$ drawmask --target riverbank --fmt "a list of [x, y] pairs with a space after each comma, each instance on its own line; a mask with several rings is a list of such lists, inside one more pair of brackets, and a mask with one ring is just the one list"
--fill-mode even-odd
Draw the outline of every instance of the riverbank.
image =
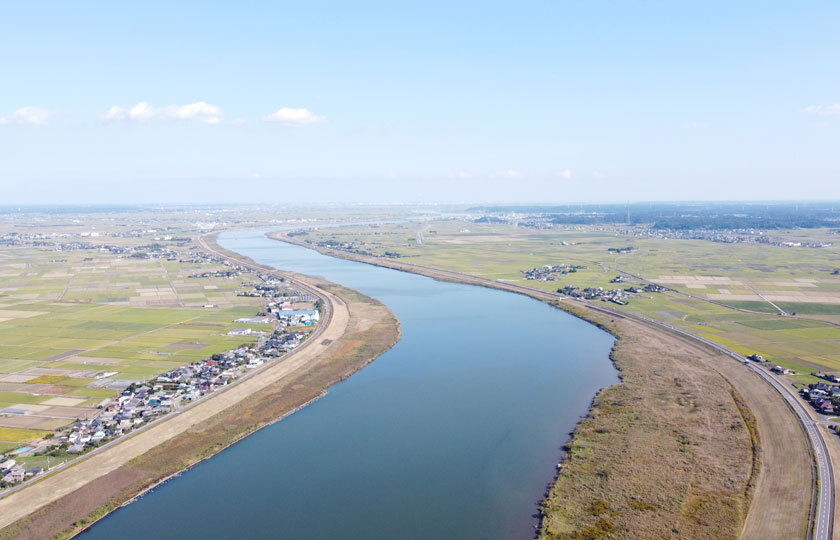
[[332, 314], [325, 329], [318, 338], [247, 380], [170, 419], [80, 463], [63, 474], [54, 475], [0, 501], [0, 538], [25, 538], [70, 537], [122, 505], [167, 479], [214, 455], [257, 430], [278, 420], [324, 395], [328, 387], [346, 378], [393, 346], [400, 338], [400, 325], [393, 313], [378, 301], [332, 283], [295, 275], [294, 279], [317, 291], [319, 297], [330, 304]]
[[384, 259], [309, 245], [296, 237], [274, 232], [270, 237], [319, 251], [323, 254], [428, 276], [436, 279], [485, 286], [524, 294], [547, 302], [605, 328], [618, 338], [612, 357], [622, 376], [622, 383], [605, 389], [595, 398], [589, 415], [580, 424], [568, 446], [569, 454], [543, 505], [543, 536], [547, 538], [656, 537], [712, 538], [717, 537], [777, 538], [800, 537], [806, 529], [811, 492], [810, 466], [808, 448], [794, 416], [772, 389], [733, 360], [698, 343], [629, 318], [591, 310], [583, 303], [557, 299], [558, 295], [525, 287], [446, 270], [412, 265], [396, 259]]

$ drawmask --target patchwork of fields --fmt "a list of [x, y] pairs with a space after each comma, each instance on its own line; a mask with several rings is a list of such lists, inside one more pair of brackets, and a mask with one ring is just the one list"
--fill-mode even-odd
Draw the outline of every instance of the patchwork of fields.
[[[236, 295], [243, 286], [243, 277], [215, 277], [212, 273], [226, 268], [211, 263], [125, 257], [90, 249], [58, 251], [51, 247], [5, 247], [0, 248], [0, 452], [4, 452], [75, 421], [92, 417], [100, 400], [114, 396], [131, 381], [143, 381], [169, 370], [254, 341], [253, 337], [227, 336], [228, 331], [243, 325], [234, 323], [237, 318], [254, 316], [262, 307], [262, 299]], [[248, 324], [254, 330], [269, 330], [271, 325]], [[210, 272], [210, 277], [189, 277]]]
[[[774, 239], [791, 242], [828, 242], [836, 245], [829, 248], [784, 247], [761, 243], [721, 243], [708, 241], [656, 238], [610, 226], [571, 226], [563, 229], [541, 230], [519, 228], [506, 224], [442, 221], [434, 222], [351, 227], [313, 231], [299, 238], [314, 242], [333, 242], [379, 255], [399, 253], [399, 261], [463, 272], [554, 291], [564, 286], [622, 288], [651, 281], [679, 292], [634, 294], [627, 306], [615, 306], [671, 322], [746, 354], [757, 352], [771, 361], [805, 374], [816, 371], [840, 372], [840, 275], [832, 273], [840, 266], [840, 236], [826, 229], [773, 231]], [[525, 280], [523, 270], [561, 263], [585, 267], [572, 273], [556, 276], [556, 281]], [[816, 380], [808, 375], [796, 375], [803, 382]], [[608, 249], [631, 248], [628, 253], [617, 253]], [[622, 283], [610, 283], [619, 274], [624, 276]], [[779, 316], [777, 307], [787, 313], [795, 316]]]

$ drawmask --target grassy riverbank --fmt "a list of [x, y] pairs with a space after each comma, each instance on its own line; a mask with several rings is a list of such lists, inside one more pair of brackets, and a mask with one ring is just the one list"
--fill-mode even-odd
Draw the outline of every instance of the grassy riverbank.
[[348, 307], [349, 319], [346, 330], [317, 361], [269, 385], [174, 438], [162, 443], [117, 469], [86, 484], [77, 490], [46, 506], [0, 531], [0, 539], [27, 538], [70, 537], [133, 498], [171, 476], [211, 456], [253, 432], [280, 419], [323, 395], [328, 387], [346, 378], [393, 346], [400, 337], [399, 322], [393, 314], [380, 302], [335, 284], [308, 278], [309, 283], [336, 295]]
[[808, 450], [796, 419], [771, 388], [730, 358], [689, 339], [631, 319], [594, 312], [581, 303], [566, 300], [559, 303], [553, 294], [443, 268], [439, 269], [306, 244], [298, 238], [276, 233], [269, 236], [317, 250], [325, 254], [424, 275], [437, 279], [497, 288], [530, 295], [598, 325], [618, 337], [612, 356], [623, 382], [602, 390], [594, 400], [590, 413], [574, 431], [564, 464], [542, 504], [542, 538], [593, 539], [600, 538], [736, 538], [800, 537], [805, 533], [811, 494], [811, 471]]
[[696, 359], [708, 355], [689, 342], [657, 333], [626, 320], [601, 321], [618, 339], [611, 356], [622, 376], [622, 383], [603, 390], [594, 400], [589, 414], [575, 429], [561, 470], [542, 506], [542, 538], [592, 539], [599, 538], [738, 538], [748, 510], [760, 461], [760, 441], [755, 419], [737, 391], [725, 378]]

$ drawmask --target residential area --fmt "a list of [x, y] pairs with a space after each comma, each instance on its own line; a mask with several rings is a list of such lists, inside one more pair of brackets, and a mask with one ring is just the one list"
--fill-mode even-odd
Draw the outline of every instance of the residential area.
[[0, 455], [0, 488], [11, 486], [43, 473], [48, 467], [27, 467], [20, 459], [36, 456], [51, 458], [57, 464], [92, 450], [124, 435], [164, 415], [181, 410], [185, 406], [218, 391], [251, 371], [278, 360], [301, 344], [312, 331], [311, 326], [319, 320], [319, 310], [292, 310], [290, 304], [284, 303], [281, 308], [273, 308], [272, 313], [277, 327], [268, 335], [262, 335], [256, 345], [239, 347], [198, 362], [171, 370], [148, 381], [133, 383], [114, 399], [106, 398], [97, 405], [98, 413], [91, 419], [77, 422], [65, 429], [48, 435], [28, 446], [17, 449], [5, 456]]
[[[37, 235], [2, 235], [3, 242], [16, 248], [47, 253], [87, 250], [96, 252], [89, 264], [108, 270], [107, 261], [144, 252], [143, 259], [161, 259], [183, 274], [183, 279], [164, 278], [172, 285], [171, 304], [190, 297], [195, 287], [187, 288], [192, 281], [205, 292], [192, 308], [184, 310], [185, 323], [149, 325], [145, 311], [137, 308], [109, 308], [113, 316], [81, 323], [91, 329], [91, 343], [109, 343], [101, 338], [112, 335], [123, 348], [114, 348], [113, 344], [89, 353], [77, 346], [88, 341], [74, 337], [73, 350], [55, 355], [49, 348], [43, 352], [44, 361], [6, 360], [0, 373], [0, 437], [4, 442], [0, 450], [0, 490], [38, 476], [222, 390], [251, 373], [277, 362], [304, 342], [315, 331], [323, 309], [320, 300], [295, 288], [290, 282], [270, 274], [254, 272], [196, 249], [185, 242], [188, 252], [149, 249], [150, 245], [112, 249], [77, 242], [36, 246]], [[34, 317], [48, 316], [47, 311], [4, 311], [9, 324], [24, 324], [30, 314]], [[4, 297], [23, 306], [25, 288], [6, 288]], [[62, 332], [45, 328], [43, 337], [31, 337], [59, 345]], [[5, 330], [21, 336], [38, 327], [28, 324]], [[111, 281], [98, 281], [103, 289], [121, 286], [116, 273]], [[75, 314], [66, 323], [72, 326], [87, 319]], [[48, 298], [38, 306], [54, 306], [59, 296]], [[179, 366], [173, 361], [179, 357], [193, 359]], [[139, 274], [135, 268], [127, 279], [137, 281]], [[60, 317], [51, 319], [56, 326], [64, 325]], [[91, 294], [92, 288], [85, 286], [80, 294]], [[31, 349], [19, 346], [20, 356]], [[130, 330], [139, 332], [138, 338], [131, 338]], [[218, 350], [225, 342], [235, 346]], [[209, 353], [201, 353], [210, 343]], [[79, 309], [88, 310], [86, 301]], [[211, 296], [216, 303], [205, 303]]]
[[[840, 407], [840, 377], [822, 372], [814, 372], [809, 375], [821, 380], [817, 382], [802, 384], [794, 384], [802, 398], [813, 407], [816, 412], [825, 415], [833, 415]], [[795, 371], [780, 365], [774, 365], [757, 352], [746, 356], [746, 360], [761, 364], [768, 365], [771, 372], [777, 375], [796, 375]]]
[[561, 263], [556, 265], [545, 265], [541, 267], [537, 267], [522, 271], [526, 280], [533, 281], [557, 281], [560, 276], [576, 272], [580, 269], [586, 269], [586, 266], [565, 264]]
[[[575, 298], [585, 299], [589, 300], [598, 299], [605, 302], [609, 301], [619, 305], [627, 305], [630, 299], [633, 295], [641, 293], [661, 293], [665, 291], [665, 288], [654, 284], [647, 284], [643, 286], [632, 286], [624, 288], [606, 289], [602, 287], [589, 287], [581, 288], [569, 285], [557, 289], [557, 292]], [[621, 275], [611, 279], [611, 283], [622, 283], [625, 281]]]

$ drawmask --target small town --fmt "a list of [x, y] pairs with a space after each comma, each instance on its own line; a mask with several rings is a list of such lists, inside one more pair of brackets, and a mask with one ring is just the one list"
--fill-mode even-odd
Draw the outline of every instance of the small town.
[[[280, 358], [297, 347], [308, 336], [309, 332], [285, 330], [290, 326], [310, 326], [319, 320], [319, 312], [315, 310], [292, 310], [289, 303], [275, 304], [270, 308], [274, 319], [278, 322], [277, 329], [268, 336], [261, 336], [257, 345], [243, 346], [195, 363], [169, 371], [146, 383], [133, 383], [113, 399], [105, 398], [96, 406], [101, 412], [90, 420], [77, 422], [63, 431], [43, 438], [37, 445], [16, 450], [12, 455], [0, 456], [0, 488], [11, 486], [43, 473], [44, 467], [25, 468], [13, 458], [34, 455], [45, 455], [57, 458], [67, 454], [80, 455], [122, 436], [164, 415], [181, 410], [183, 406], [201, 399], [233, 382], [248, 372]], [[249, 331], [233, 334], [245, 336], [255, 334]], [[266, 316], [257, 322], [269, 321]]]
[[[800, 392], [806, 400], [819, 412], [826, 415], [833, 415], [835, 411], [840, 405], [840, 385], [821, 381], [821, 382], [809, 384], [807, 389], [803, 388]], [[831, 375], [831, 381], [835, 383], [840, 383], [840, 378]]]
[[[840, 377], [822, 372], [812, 372], [811, 376], [823, 380], [800, 388], [799, 392], [803, 399], [807, 402], [819, 413], [826, 415], [833, 415], [840, 406]], [[794, 370], [778, 365], [774, 365], [769, 369], [773, 373], [779, 375], [795, 375]], [[768, 365], [769, 361], [759, 354], [754, 353], [746, 357], [747, 361]]]
[[[647, 284], [642, 287], [636, 286], [632, 286], [622, 289], [607, 289], [600, 287], [591, 287], [581, 288], [570, 285], [565, 286], [557, 289], [557, 292], [575, 298], [590, 300], [594, 300], [599, 299], [605, 302], [612, 302], [618, 305], [627, 305], [633, 294], [644, 293], [661, 293], [667, 290], [663, 287], [655, 284]], [[611, 280], [611, 283], [624, 283], [624, 276], [617, 276]]]
[[[252, 345], [243, 345], [200, 361], [168, 371], [148, 381], [129, 381], [118, 396], [101, 400], [95, 408], [99, 411], [91, 418], [75, 422], [7, 455], [0, 454], [0, 489], [14, 486], [44, 473], [49, 467], [27, 467], [18, 459], [30, 456], [54, 457], [57, 464], [87, 453], [167, 415], [181, 410], [185, 407], [216, 392], [252, 371], [278, 360], [297, 347], [309, 336], [320, 319], [321, 301], [290, 287], [284, 279], [265, 274], [257, 274], [258, 282], [250, 283], [248, 288], [239, 293], [267, 299], [265, 309], [254, 316], [236, 319], [235, 323], [264, 325], [271, 324], [274, 329], [270, 333], [255, 331], [248, 327], [236, 328], [227, 332], [227, 336], [256, 337], [258, 341]], [[236, 277], [244, 273], [254, 274], [250, 269], [234, 265], [219, 257], [203, 252], [193, 254], [197, 260], [231, 266], [234, 270], [199, 273], [194, 277]], [[295, 303], [301, 303], [314, 309], [295, 309]], [[4, 412], [14, 414], [8, 407]]]
[[680, 229], [649, 227], [636, 227], [629, 229], [623, 229], [619, 231], [621, 234], [643, 238], [691, 240], [703, 240], [718, 243], [732, 244], [745, 243], [754, 243], [782, 247], [829, 248], [833, 245], [829, 242], [791, 242], [773, 238], [761, 230], [753, 229]]
[[557, 281], [559, 275], [565, 275], [577, 272], [577, 270], [586, 268], [586, 266], [561, 264], [555, 265], [545, 265], [541, 267], [537, 267], [527, 270], [522, 271], [526, 280], [537, 281]]

